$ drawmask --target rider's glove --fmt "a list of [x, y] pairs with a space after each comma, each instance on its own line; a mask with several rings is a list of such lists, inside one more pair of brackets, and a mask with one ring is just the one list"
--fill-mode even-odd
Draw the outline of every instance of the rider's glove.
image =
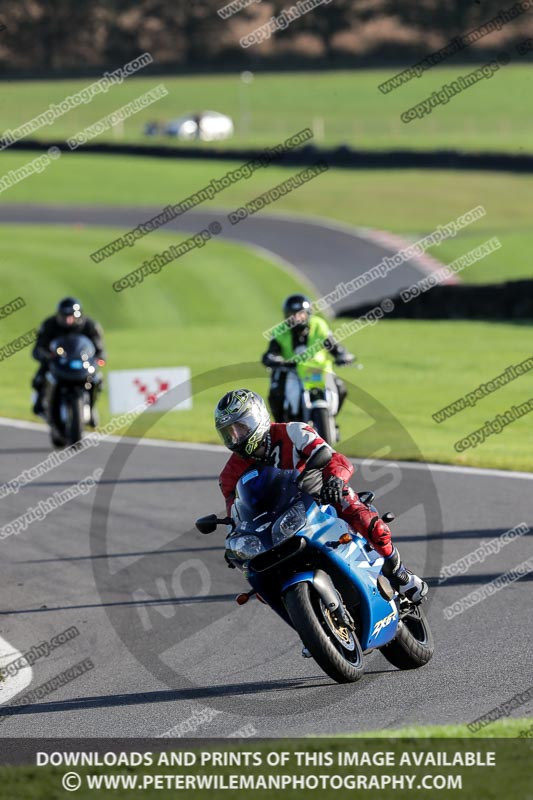
[[340, 502], [342, 498], [345, 485], [344, 481], [340, 478], [336, 476], [330, 476], [323, 486], [321, 493], [321, 502], [328, 504], [334, 504]]
[[347, 353], [339, 354], [335, 360], [335, 363], [337, 366], [348, 365], [352, 364], [356, 359], [355, 355], [345, 352]]

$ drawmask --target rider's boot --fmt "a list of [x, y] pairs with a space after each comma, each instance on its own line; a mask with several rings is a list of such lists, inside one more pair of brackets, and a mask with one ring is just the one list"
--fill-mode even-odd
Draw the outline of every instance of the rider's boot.
[[340, 516], [369, 541], [377, 552], [384, 557], [383, 573], [388, 579], [394, 589], [415, 603], [419, 603], [428, 592], [428, 584], [403, 566], [398, 550], [391, 542], [391, 533], [388, 526], [373, 509], [366, 506], [350, 488], [348, 494], [342, 502], [342, 510]]
[[40, 416], [44, 416], [44, 408], [42, 400], [42, 394], [39, 390], [35, 390], [32, 397], [32, 411], [35, 415]]
[[428, 584], [422, 579], [406, 568], [402, 563], [398, 549], [394, 547], [392, 554], [385, 558], [382, 570], [383, 575], [387, 577], [392, 587], [402, 596], [406, 597], [412, 602], [416, 604], [420, 603], [428, 593]]

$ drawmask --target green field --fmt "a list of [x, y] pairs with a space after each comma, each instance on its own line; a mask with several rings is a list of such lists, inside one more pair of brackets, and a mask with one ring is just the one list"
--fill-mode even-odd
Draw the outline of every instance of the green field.
[[[280, 319], [280, 302], [301, 281], [250, 250], [216, 240], [133, 289], [116, 296], [110, 284], [179, 238], [162, 229], [96, 266], [89, 254], [118, 236], [122, 231], [76, 227], [35, 228], [3, 226], [3, 302], [23, 293], [28, 307], [0, 323], [3, 344], [30, 328], [51, 311], [58, 297], [70, 292], [83, 296], [88, 311], [105, 326], [110, 369], [189, 364], [195, 377], [195, 410], [167, 416], [156, 423], [149, 435], [201, 441], [216, 441], [211, 426], [212, 407], [223, 390], [241, 380], [237, 371], [215, 377], [220, 385], [206, 390], [202, 373], [237, 363], [257, 363], [266, 343], [260, 333]], [[383, 420], [391, 443], [381, 456], [530, 470], [533, 462], [528, 443], [528, 416], [460, 456], [453, 448], [454, 442], [533, 394], [529, 377], [523, 377], [439, 426], [431, 414], [530, 355], [529, 326], [459, 322], [413, 322], [388, 320], [354, 335], [344, 343], [357, 354], [364, 370], [345, 370], [341, 376], [380, 402], [401, 425], [395, 433]], [[485, 172], [350, 170], [331, 169], [260, 213], [308, 215], [361, 228], [388, 230], [413, 241], [482, 203], [486, 216], [431, 252], [445, 264], [495, 235], [503, 248], [461, 272], [463, 282], [483, 283], [530, 277], [532, 176]], [[241, 162], [189, 161], [66, 154], [43, 171], [0, 193], [0, 203], [153, 205], [162, 209], [169, 203], [177, 203], [239, 166]], [[283, 76], [260, 75], [250, 88], [256, 98], [258, 142], [272, 144], [309, 123], [306, 116], [313, 108], [332, 109], [332, 120], [352, 115], [354, 87], [359, 117], [378, 127], [387, 104], [413, 103], [427, 81], [444, 79], [450, 70], [433, 71], [390, 95], [382, 96], [375, 87], [388, 76], [384, 72], [332, 73]], [[458, 105], [466, 102], [480, 125], [474, 132], [481, 145], [497, 132], [499, 113], [523, 122], [529, 113], [518, 105], [530, 72], [510, 67], [426, 118], [426, 135], [439, 118], [434, 134], [446, 135], [443, 113], [463, 114]], [[43, 102], [57, 102], [84, 82], [17, 83], [17, 101], [8, 84], [5, 100], [5, 119], [10, 128], [39, 111]], [[219, 192], [213, 200], [199, 206], [234, 210], [294, 174], [298, 169], [269, 166]], [[130, 81], [91, 104], [73, 111], [46, 131], [55, 137], [75, 132], [78, 127], [115, 108], [113, 95], [123, 103], [154, 85], [147, 78]], [[27, 385], [33, 368], [26, 351], [3, 363], [5, 415], [29, 417]], [[236, 78], [167, 79], [180, 95], [180, 112], [194, 97], [209, 106], [209, 92], [238, 104]], [[340, 420], [346, 452], [354, 456], [376, 455], [356, 437], [370, 421], [354, 401], [344, 409]], [[0, 174], [16, 169], [38, 154], [7, 151], [0, 153]], [[258, 366], [246, 383], [264, 393], [267, 388], [267, 374]], [[372, 129], [372, 144], [395, 142], [385, 125], [381, 137]], [[514, 137], [502, 129], [498, 146], [512, 148]], [[287, 130], [272, 130], [267, 119], [283, 119]], [[497, 106], [485, 93], [503, 90]], [[467, 129], [451, 126], [466, 144]], [[400, 430], [407, 431], [416, 444], [406, 442]]]
[[518, 737], [529, 738], [533, 735], [533, 718], [509, 718], [496, 720], [485, 727], [478, 733], [471, 733], [465, 724], [419, 726], [415, 725], [393, 730], [389, 729], [383, 729], [362, 733], [352, 734], [353, 738], [400, 738], [405, 739], [411, 737], [421, 738], [470, 739], [487, 739], [514, 738]]
[[[533, 270], [528, 253], [532, 250], [531, 219], [533, 176], [435, 171], [351, 171], [332, 169], [284, 197], [261, 213], [287, 213], [317, 216], [358, 226], [388, 230], [414, 240], [480, 204], [487, 208], [485, 217], [433, 250], [433, 256], [446, 263], [496, 234], [503, 244], [502, 249], [468, 268], [460, 276], [465, 282], [486, 282], [532, 277]], [[169, 203], [177, 203], [239, 166], [239, 162], [176, 162], [152, 158], [131, 159], [111, 156], [85, 156], [69, 154], [52, 163], [42, 174], [31, 176], [0, 194], [0, 203], [38, 202], [42, 203], [152, 205], [163, 208]], [[271, 165], [232, 185], [198, 207], [220, 207], [233, 210], [295, 174], [296, 168], [279, 168]], [[19, 167], [35, 157], [35, 153], [13, 153], [8, 150], [0, 154], [0, 170], [2, 174]], [[103, 246], [109, 240], [102, 232], [96, 246]]]
[[[118, 294], [111, 290], [112, 282], [179, 237], [158, 233], [141, 240], [135, 249], [127, 249], [101, 265], [89, 264], [88, 254], [106, 237], [115, 237], [119, 231], [107, 230], [11, 226], [4, 230], [4, 258], [0, 270], [5, 301], [21, 294], [28, 305], [0, 323], [3, 344], [20, 335], [53, 310], [59, 296], [72, 293], [82, 296], [88, 312], [101, 320], [105, 330], [110, 369], [189, 365], [195, 378], [194, 410], [165, 415], [149, 433], [154, 436], [215, 443], [211, 420], [214, 405], [224, 390], [243, 381], [242, 369], [230, 370], [232, 364], [257, 363], [247, 374], [246, 384], [264, 394], [267, 389], [267, 373], [258, 363], [266, 344], [261, 332], [279, 319], [281, 299], [300, 286], [298, 279], [246, 249], [216, 240], [144, 280], [143, 284]], [[345, 369], [341, 375], [374, 399], [364, 411], [358, 406], [355, 388], [340, 419], [345, 449], [350, 455], [432, 460], [516, 469], [532, 469], [533, 463], [528, 437], [530, 422], [526, 416], [479, 446], [460, 455], [453, 450], [453, 443], [484, 423], [487, 419], [532, 396], [530, 378], [524, 376], [439, 426], [430, 414], [531, 354], [525, 327], [501, 324], [383, 321], [349, 337], [345, 342], [364, 365], [364, 370]], [[3, 415], [30, 418], [28, 385], [34, 366], [27, 349], [2, 362]], [[374, 414], [380, 419], [388, 438], [388, 451], [380, 454], [367, 444], [363, 447], [356, 434], [368, 427]], [[219, 369], [209, 389], [202, 373]], [[108, 419], [106, 397], [101, 401], [102, 423]], [[401, 424], [396, 428], [381, 405]], [[405, 441], [405, 430], [416, 444]], [[336, 319], [334, 329], [344, 322]]]
[[[475, 69], [475, 65], [458, 65], [431, 69], [421, 77], [385, 95], [376, 87], [396, 73], [397, 69], [281, 74], [257, 73], [252, 84], [244, 85], [238, 72], [233, 75], [192, 77], [152, 76], [145, 72], [114, 87], [88, 104], [79, 105], [33, 134], [34, 138], [55, 140], [67, 138], [162, 83], [170, 94], [126, 121], [121, 135], [111, 131], [102, 134], [97, 140], [165, 142], [174, 143], [173, 139], [154, 139], [142, 136], [143, 125], [149, 120], [169, 121], [189, 112], [211, 109], [231, 115], [236, 127], [236, 135], [222, 146], [273, 144], [306, 127], [316, 130], [318, 144], [332, 145], [343, 143], [362, 148], [380, 149], [394, 147], [425, 149], [444, 147], [474, 150], [524, 152], [533, 150], [532, 110], [523, 100], [531, 94], [532, 81], [531, 66], [521, 63], [515, 52], [511, 64], [498, 72], [489, 80], [483, 80], [454, 98], [446, 105], [435, 108], [430, 116], [405, 124], [400, 119], [401, 113], [428, 97], [442, 86]], [[4, 130], [16, 128], [90, 83], [88, 79], [78, 80], [0, 82], [2, 97], [2, 124]]]

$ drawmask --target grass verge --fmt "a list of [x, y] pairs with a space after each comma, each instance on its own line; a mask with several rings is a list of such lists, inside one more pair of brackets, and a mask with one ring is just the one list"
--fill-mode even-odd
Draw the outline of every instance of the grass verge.
[[[267, 344], [260, 333], [279, 319], [281, 299], [302, 287], [298, 278], [245, 248], [218, 241], [190, 253], [134, 288], [117, 294], [110, 289], [113, 281], [180, 237], [157, 233], [140, 241], [135, 249], [128, 249], [101, 265], [83, 266], [103, 236], [117, 235], [111, 230], [11, 226], [4, 231], [4, 261], [0, 269], [5, 302], [22, 295], [27, 306], [0, 322], [1, 345], [35, 326], [54, 309], [59, 297], [70, 294], [82, 296], [88, 313], [101, 321], [106, 333], [109, 369], [190, 365], [196, 392], [192, 411], [165, 414], [148, 435], [180, 440], [217, 442], [212, 426], [212, 410], [220, 395], [243, 379], [230, 365], [257, 362], [257, 370], [245, 383], [265, 395], [269, 379], [258, 361]], [[376, 452], [377, 443], [364, 435], [372, 421], [373, 409], [362, 410], [354, 389], [340, 417], [342, 448], [350, 455], [423, 460], [528, 470], [533, 468], [528, 438], [530, 419], [523, 417], [477, 447], [458, 455], [453, 443], [483, 425], [485, 421], [532, 396], [530, 377], [525, 375], [443, 423], [435, 423], [431, 414], [532, 354], [522, 326], [503, 324], [384, 320], [351, 336], [344, 344], [358, 355], [364, 369], [345, 369], [340, 375], [368, 394], [379, 418], [382, 404], [389, 412], [382, 421], [388, 436], [388, 452]], [[3, 386], [3, 415], [29, 419], [29, 384], [35, 365], [27, 348], [0, 363]], [[219, 370], [213, 387], [204, 391], [201, 375], [209, 370]], [[102, 424], [109, 419], [106, 396], [101, 398]]]
[[[403, 147], [409, 149], [451, 148], [517, 152], [533, 150], [531, 119], [522, 99], [531, 92], [531, 68], [510, 50], [513, 63], [453, 98], [446, 104], [433, 109], [431, 115], [403, 124], [401, 114], [457, 78], [476, 69], [475, 65], [452, 65], [432, 69], [389, 94], [382, 94], [377, 86], [395, 74], [396, 69], [325, 72], [258, 73], [251, 84], [243, 85], [239, 74], [177, 77], [140, 74], [96, 96], [90, 103], [79, 105], [38, 131], [37, 138], [50, 140], [69, 137], [89, 126], [160, 84], [166, 87], [168, 95], [126, 120], [122, 131], [111, 130], [101, 135], [101, 140], [177, 143], [172, 139], [146, 138], [141, 131], [148, 120], [170, 121], [186, 113], [210, 109], [229, 114], [236, 125], [236, 135], [222, 146], [231, 147], [242, 145], [271, 145], [306, 127], [316, 128], [320, 144], [331, 145], [347, 143], [360, 148], [378, 149]], [[91, 83], [91, 79], [75, 80], [1, 82], [3, 129], [14, 129]]]
[[[261, 214], [285, 213], [317, 216], [355, 226], [388, 230], [414, 240], [481, 204], [486, 208], [486, 216], [433, 249], [433, 256], [446, 263], [491, 237], [498, 236], [502, 243], [502, 249], [460, 273], [462, 281], [479, 283], [532, 277], [533, 270], [526, 254], [532, 249], [531, 220], [533, 176], [484, 173], [463, 173], [450, 171], [382, 170], [355, 171], [331, 169], [267, 207]], [[172, 161], [150, 158], [132, 158], [107, 156], [86, 156], [69, 154], [54, 162], [39, 175], [33, 175], [0, 194], [1, 202], [34, 203], [153, 205], [162, 210], [169, 203], [176, 204], [240, 166], [240, 162]], [[217, 207], [235, 210], [295, 174], [300, 169], [271, 166], [255, 171], [252, 177], [234, 183], [197, 208]], [[8, 150], [0, 154], [0, 170], [3, 175], [35, 158], [36, 153], [15, 153]], [[94, 248], [104, 246], [109, 240], [103, 230]], [[144, 253], [137, 244], [133, 250], [139, 260]], [[86, 257], [80, 264], [93, 268], [93, 262]], [[146, 216], [139, 212], [139, 222], [145, 221]], [[152, 234], [143, 241], [152, 242]]]

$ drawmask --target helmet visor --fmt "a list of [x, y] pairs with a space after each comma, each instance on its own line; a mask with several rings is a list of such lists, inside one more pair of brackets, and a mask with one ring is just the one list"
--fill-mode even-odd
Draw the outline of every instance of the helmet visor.
[[220, 436], [225, 446], [231, 450], [239, 449], [243, 445], [259, 426], [260, 422], [260, 415], [257, 409], [253, 408], [238, 419], [233, 421], [229, 420], [227, 424], [217, 427]]
[[65, 327], [72, 327], [81, 324], [82, 320], [82, 313], [79, 304], [72, 305], [74, 306], [60, 308], [56, 315], [57, 320], [59, 324]]
[[303, 327], [308, 324], [309, 318], [309, 312], [304, 309], [300, 309], [291, 314], [288, 319], [290, 327]]

